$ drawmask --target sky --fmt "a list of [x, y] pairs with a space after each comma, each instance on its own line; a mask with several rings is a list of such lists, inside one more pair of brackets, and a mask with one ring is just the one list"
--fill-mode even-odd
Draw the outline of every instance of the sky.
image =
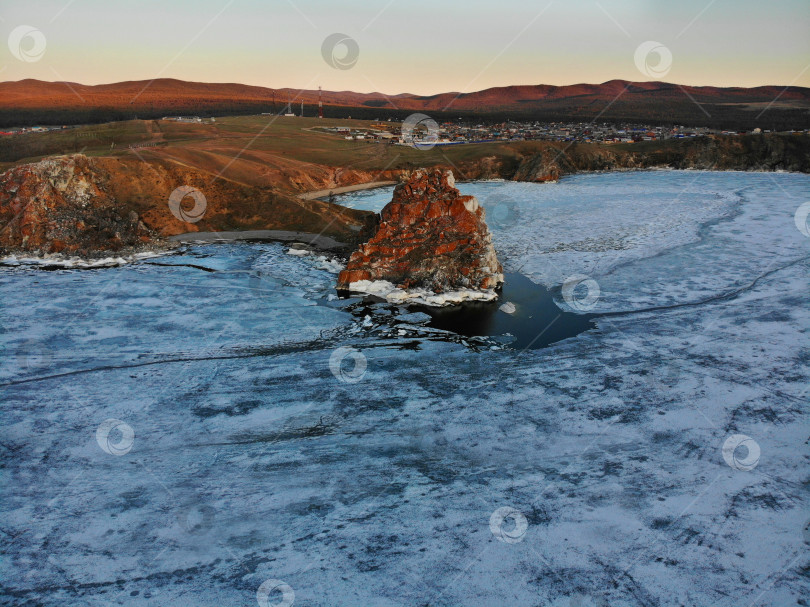
[[[451, 91], [467, 92], [503, 85], [598, 83], [613, 79], [643, 81], [656, 79], [691, 85], [741, 86], [780, 85], [810, 86], [810, 0], [539, 0], [394, 0], [329, 2], [325, 0], [0, 0], [0, 36], [10, 42], [0, 48], [0, 80], [40, 79], [95, 84], [166, 77], [205, 82], [234, 82], [279, 88], [342, 90], [370, 92], [430, 94]], [[648, 41], [656, 50], [637, 59], [637, 49]], [[335, 33], [345, 42], [329, 43]]]

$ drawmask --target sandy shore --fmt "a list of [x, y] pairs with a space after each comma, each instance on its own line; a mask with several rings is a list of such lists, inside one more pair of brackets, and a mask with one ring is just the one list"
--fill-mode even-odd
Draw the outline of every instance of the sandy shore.
[[226, 242], [246, 240], [261, 240], [304, 243], [320, 250], [333, 251], [347, 249], [347, 245], [327, 236], [316, 234], [292, 231], [272, 230], [247, 230], [245, 231], [195, 232], [176, 235], [167, 238], [171, 241], [188, 243], [203, 242], [207, 243], [216, 242]]
[[379, 181], [367, 183], [340, 187], [304, 193], [299, 195], [299, 198], [306, 200], [321, 199], [328, 199], [330, 194], [337, 195], [357, 191], [389, 186], [396, 185], [398, 181]]
[[[196, 243], [231, 242], [236, 241], [259, 240], [303, 243], [323, 251], [335, 251], [347, 250], [349, 246], [330, 237], [318, 234], [292, 231], [276, 230], [248, 230], [244, 231], [192, 232], [171, 236], [167, 239], [173, 242]], [[332, 189], [307, 192], [299, 195], [300, 199], [308, 200], [319, 199], [327, 199], [331, 193], [337, 195], [352, 192], [396, 185], [398, 181], [378, 181], [368, 183], [332, 188]]]

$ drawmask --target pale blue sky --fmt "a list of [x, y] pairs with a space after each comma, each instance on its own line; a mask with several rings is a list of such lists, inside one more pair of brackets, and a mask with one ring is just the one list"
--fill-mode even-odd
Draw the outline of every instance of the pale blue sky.
[[[469, 91], [511, 84], [602, 82], [610, 79], [649, 80], [635, 68], [634, 49], [647, 40], [658, 41], [672, 51], [672, 68], [663, 80], [694, 85], [751, 86], [765, 84], [810, 86], [810, 1], [694, 0], [557, 0], [525, 1], [397, 0], [328, 2], [323, 0], [1, 0], [0, 31], [4, 40], [20, 24], [35, 27], [43, 33], [48, 45], [40, 60], [28, 63], [16, 59], [5, 43], [0, 50], [0, 79], [70, 80], [89, 84], [166, 77], [213, 82], [238, 82], [267, 86], [342, 90], [429, 93], [444, 91]], [[354, 68], [342, 71], [328, 66], [321, 56], [321, 41], [336, 31], [355, 38], [361, 51]]]

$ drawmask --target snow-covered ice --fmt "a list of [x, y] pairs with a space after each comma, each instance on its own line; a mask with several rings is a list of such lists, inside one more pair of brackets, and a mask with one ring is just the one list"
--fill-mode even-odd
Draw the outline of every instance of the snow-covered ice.
[[480, 290], [476, 289], [461, 289], [439, 293], [435, 293], [427, 289], [419, 288], [403, 289], [388, 281], [382, 280], [361, 280], [349, 284], [349, 292], [372, 295], [380, 297], [392, 303], [401, 304], [418, 304], [435, 307], [440, 307], [454, 305], [469, 301], [495, 301], [498, 297], [498, 293], [493, 289]]
[[[458, 338], [423, 326], [425, 315], [383, 308], [360, 318], [332, 296], [336, 274], [314, 255], [288, 255], [283, 245], [237, 243], [187, 247], [170, 256], [104, 269], [46, 271], [22, 265], [0, 269], [2, 320], [3, 491], [1, 496], [3, 605], [257, 605], [257, 591], [268, 590], [268, 603], [316, 606], [603, 605], [619, 606], [794, 605], [808, 594], [807, 410], [810, 240], [795, 227], [794, 214], [810, 191], [810, 175], [666, 171], [573, 176], [554, 184], [477, 183], [458, 186], [482, 202], [503, 264], [558, 292], [560, 306], [585, 308], [596, 316], [596, 328], [542, 349], [517, 351], [496, 340]], [[573, 290], [573, 307], [558, 289], [577, 274], [598, 282], [599, 298]], [[746, 435], [760, 448], [758, 461], [747, 450], [724, 458], [723, 445], [734, 435]], [[352, 206], [372, 208], [385, 203], [385, 191], [353, 194]]]

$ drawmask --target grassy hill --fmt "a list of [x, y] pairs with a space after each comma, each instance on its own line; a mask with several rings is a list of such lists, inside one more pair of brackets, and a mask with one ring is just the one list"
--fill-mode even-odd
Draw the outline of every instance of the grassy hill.
[[0, 167], [8, 167], [49, 156], [73, 153], [178, 165], [251, 187], [272, 187], [290, 194], [397, 178], [403, 173], [418, 167], [440, 166], [453, 169], [460, 179], [493, 178], [515, 178], [521, 168], [541, 157], [546, 164], [555, 163], [561, 174], [584, 170], [662, 166], [689, 168], [810, 170], [809, 136], [803, 135], [754, 135], [659, 141], [622, 145], [574, 144], [559, 142], [530, 141], [456, 145], [423, 150], [366, 140], [347, 140], [338, 135], [314, 128], [334, 126], [368, 128], [370, 121], [252, 115], [221, 118], [214, 123], [181, 123], [158, 120], [136, 120], [0, 138]]

